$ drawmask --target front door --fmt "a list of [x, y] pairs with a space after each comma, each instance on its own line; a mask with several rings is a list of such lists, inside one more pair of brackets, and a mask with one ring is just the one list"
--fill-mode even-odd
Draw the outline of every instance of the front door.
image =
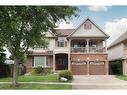
[[57, 55], [56, 56], [56, 70], [63, 70], [68, 69], [68, 58], [67, 54], [59, 54]]

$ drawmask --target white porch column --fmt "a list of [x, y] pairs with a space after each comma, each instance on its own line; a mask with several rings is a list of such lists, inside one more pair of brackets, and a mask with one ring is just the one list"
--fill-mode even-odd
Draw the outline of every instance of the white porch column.
[[55, 54], [53, 54], [53, 72], [55, 72]]
[[126, 75], [127, 75], [127, 59], [123, 59], [122, 62], [123, 74]]
[[69, 53], [68, 54], [68, 69], [70, 72], [71, 68], [71, 62], [70, 58], [71, 46], [71, 39], [69, 39], [68, 42]]
[[105, 40], [105, 51], [107, 54], [107, 40]]
[[89, 53], [89, 39], [85, 40], [87, 41], [87, 48], [86, 46], [87, 50], [87, 53]]
[[109, 65], [108, 61], [109, 60], [105, 61], [105, 74], [108, 75], [109, 73]]
[[90, 72], [89, 71], [89, 57], [87, 57], [87, 74], [88, 76]]
[[71, 68], [70, 57], [70, 53], [68, 53], [68, 69], [70, 72]]

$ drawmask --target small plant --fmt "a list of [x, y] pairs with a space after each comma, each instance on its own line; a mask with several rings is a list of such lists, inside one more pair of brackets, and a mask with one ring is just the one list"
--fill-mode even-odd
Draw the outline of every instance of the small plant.
[[42, 74], [43, 68], [39, 66], [39, 67], [34, 68], [34, 73], [37, 74]]
[[65, 79], [72, 80], [73, 78], [73, 76], [71, 72], [67, 70], [64, 70], [60, 72], [59, 75], [59, 79], [62, 77], [67, 78]]
[[52, 72], [52, 68], [48, 67], [47, 68], [43, 68], [43, 73], [46, 74], [51, 74]]
[[42, 74], [40, 75], [51, 74], [52, 72], [52, 68], [48, 67], [37, 67], [33, 69], [32, 74]]

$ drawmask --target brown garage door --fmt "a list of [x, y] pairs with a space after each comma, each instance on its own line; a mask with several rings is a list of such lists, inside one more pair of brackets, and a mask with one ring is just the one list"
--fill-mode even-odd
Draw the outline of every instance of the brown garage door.
[[86, 75], [87, 73], [87, 65], [85, 64], [80, 65], [72, 64], [71, 66], [71, 70], [74, 75]]
[[90, 62], [89, 67], [89, 74], [92, 75], [105, 75], [105, 63], [103, 62], [95, 63], [97, 62]]
[[87, 75], [87, 71], [89, 70], [89, 75], [105, 75], [105, 62], [89, 62], [89, 67], [87, 70], [87, 64], [81, 64], [75, 63], [77, 64], [71, 64], [71, 70], [74, 75]]

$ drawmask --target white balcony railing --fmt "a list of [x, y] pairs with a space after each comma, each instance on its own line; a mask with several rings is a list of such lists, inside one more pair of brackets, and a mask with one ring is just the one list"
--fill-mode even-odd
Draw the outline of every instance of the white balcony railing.
[[87, 48], [85, 47], [71, 47], [71, 52], [77, 53], [80, 52], [87, 53]]
[[101, 48], [89, 47], [88, 51], [87, 52], [87, 47], [71, 47], [71, 52], [76, 53], [105, 53], [106, 51], [107, 50], [103, 47]]
[[106, 52], [106, 51], [105, 47], [98, 48], [94, 47], [89, 47], [89, 53], [102, 53]]

